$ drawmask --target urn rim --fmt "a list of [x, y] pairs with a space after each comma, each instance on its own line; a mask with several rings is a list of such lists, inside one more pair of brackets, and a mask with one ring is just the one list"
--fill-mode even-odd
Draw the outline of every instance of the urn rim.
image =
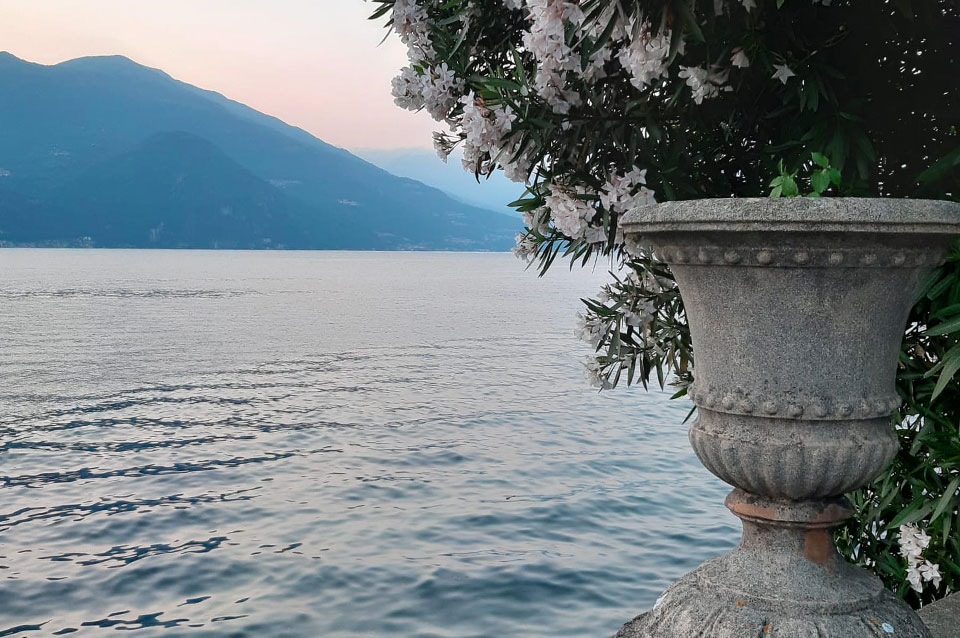
[[892, 233], [905, 234], [960, 235], [960, 203], [940, 200], [873, 198], [718, 198], [664, 202], [637, 207], [624, 216], [621, 225], [627, 234], [704, 231], [752, 232], [765, 231], [799, 232]]

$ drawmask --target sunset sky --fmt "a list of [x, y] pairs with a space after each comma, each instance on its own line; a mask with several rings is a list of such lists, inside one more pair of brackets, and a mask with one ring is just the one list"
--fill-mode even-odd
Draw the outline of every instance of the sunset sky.
[[349, 149], [430, 147], [430, 132], [437, 126], [425, 113], [415, 114], [396, 108], [390, 94], [390, 80], [405, 63], [404, 48], [394, 37], [380, 45], [385, 33], [381, 24], [366, 20], [373, 5], [362, 0], [0, 0], [0, 48], [29, 61], [51, 64], [82, 56], [120, 54], [146, 65], [162, 69], [177, 79], [216, 91], [311, 132], [327, 142]]

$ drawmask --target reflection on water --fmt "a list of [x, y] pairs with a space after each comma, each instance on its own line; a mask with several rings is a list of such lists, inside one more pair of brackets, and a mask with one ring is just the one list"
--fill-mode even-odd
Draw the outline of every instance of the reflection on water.
[[666, 585], [702, 560], [732, 546], [738, 529], [721, 504], [727, 488], [700, 468], [685, 439], [685, 406], [636, 390], [599, 394], [584, 385], [578, 361], [585, 352], [571, 335], [578, 299], [595, 291], [604, 274], [559, 272], [541, 281], [506, 255], [331, 253], [244, 253], [6, 250], [0, 258], [0, 636], [105, 636], [122, 629], [138, 636], [297, 637], [505, 637], [604, 636], [652, 602]]

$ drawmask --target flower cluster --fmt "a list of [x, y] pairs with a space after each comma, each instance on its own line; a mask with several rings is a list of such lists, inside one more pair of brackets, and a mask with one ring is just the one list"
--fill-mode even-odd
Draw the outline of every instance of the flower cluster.
[[[621, 76], [640, 94], [665, 95], [665, 84], [681, 83], [691, 104], [698, 105], [733, 90], [728, 81], [732, 70], [744, 71], [752, 66], [745, 44], [730, 49], [726, 68], [712, 63], [688, 64], [685, 34], [676, 29], [655, 27], [652, 18], [609, 1], [588, 9], [581, 0], [473, 0], [454, 8], [437, 0], [377, 0], [392, 4], [391, 25], [408, 48], [409, 65], [392, 81], [396, 104], [410, 110], [426, 110], [436, 121], [446, 123], [451, 130], [434, 134], [434, 147], [444, 161], [457, 146], [462, 146], [464, 169], [480, 177], [501, 169], [509, 179], [526, 184], [543, 209], [538, 230], [527, 224], [527, 232], [517, 237], [516, 255], [527, 261], [544, 257], [547, 247], [564, 240], [626, 260], [632, 255], [617, 221], [633, 207], [656, 202], [655, 189], [647, 186], [647, 171], [642, 164], [620, 173], [615, 162], [609, 176], [595, 175], [593, 180], [566, 173], [567, 168], [549, 153], [539, 138], [529, 134], [528, 112], [521, 117], [498, 84], [494, 88], [469, 82], [457, 52], [469, 45], [472, 59], [483, 60], [481, 40], [471, 40], [471, 30], [482, 17], [503, 12], [507, 33], [513, 31], [515, 69], [503, 81], [520, 82], [521, 95], [536, 96], [563, 130], [570, 130], [577, 109], [596, 109], [604, 98], [593, 88]], [[768, 68], [769, 77], [785, 84], [794, 73], [785, 63]], [[748, 13], [756, 8], [754, 0], [741, 0]], [[456, 37], [442, 29], [456, 25]], [[715, 3], [718, 15], [724, 12], [722, 1]]]
[[415, 110], [425, 109], [437, 121], [444, 120], [456, 104], [465, 87], [464, 81], [456, 77], [445, 62], [437, 66], [420, 71], [412, 65], [404, 68], [399, 76], [393, 79], [393, 96], [397, 105], [408, 110]]
[[407, 45], [409, 50], [408, 57], [413, 61], [422, 61], [433, 57], [435, 53], [429, 38], [430, 20], [424, 3], [417, 0], [396, 0], [392, 13], [392, 21], [393, 27], [403, 43]]
[[[501, 89], [473, 85], [460, 65], [464, 59], [453, 54], [468, 42], [476, 21], [497, 11], [485, 4], [498, 4], [507, 24], [515, 28], [513, 61], [530, 60], [513, 70], [514, 76], [526, 83], [520, 88], [541, 101], [550, 117], [557, 118], [560, 130], [570, 130], [575, 109], [596, 109], [601, 98], [593, 88], [620, 75], [640, 94], [661, 95], [666, 82], [683, 83], [691, 104], [698, 105], [733, 90], [728, 81], [732, 69], [743, 70], [752, 67], [745, 46], [732, 47], [726, 68], [710, 64], [693, 65], [682, 62], [688, 50], [681, 31], [655, 27], [651, 17], [629, 11], [610, 1], [588, 11], [580, 0], [473, 0], [453, 9], [438, 0], [377, 0], [392, 3], [391, 25], [408, 48], [409, 63], [393, 81], [393, 94], [397, 105], [410, 110], [426, 110], [435, 120], [449, 125], [449, 132], [436, 132], [433, 144], [444, 161], [457, 146], [462, 146], [464, 169], [480, 177], [501, 169], [509, 179], [527, 184], [542, 209], [537, 230], [528, 224], [526, 233], [517, 236], [516, 255], [527, 262], [544, 256], [548, 247], [565, 240], [627, 261], [632, 255], [617, 221], [633, 207], [656, 202], [655, 190], [647, 186], [647, 170], [641, 166], [619, 173], [615, 162], [609, 176], [595, 175], [593, 180], [566, 173], [566, 169], [528, 130], [527, 113], [521, 118]], [[776, 81], [785, 84], [794, 73], [785, 63], [767, 70]], [[443, 32], [445, 25], [456, 25], [458, 32], [451, 49], [451, 35]], [[483, 59], [478, 39], [472, 46], [471, 57]], [[746, 11], [755, 10], [754, 0], [742, 0]], [[723, 12], [723, 2], [716, 2], [718, 15]]]
[[706, 99], [716, 98], [720, 95], [721, 90], [732, 90], [730, 86], [725, 86], [728, 78], [728, 72], [712, 70], [698, 67], [682, 67], [679, 73], [679, 77], [685, 79], [687, 86], [691, 89], [694, 102], [699, 105]]
[[899, 543], [901, 556], [907, 560], [907, 580], [916, 592], [923, 593], [923, 582], [931, 582], [935, 588], [940, 586], [942, 577], [938, 566], [924, 559], [921, 553], [929, 546], [930, 537], [914, 525], [901, 525], [899, 529]]
[[584, 375], [588, 383], [592, 386], [602, 390], [611, 389], [613, 386], [604, 372], [602, 361], [594, 357], [586, 357], [583, 361], [584, 371]]
[[553, 191], [545, 197], [546, 206], [550, 210], [554, 226], [567, 237], [576, 240], [583, 240], [589, 237], [594, 240], [598, 239], [596, 233], [598, 229], [594, 225], [591, 229], [591, 220], [596, 216], [597, 212], [594, 204], [588, 200], [586, 195], [569, 189], [559, 184], [554, 184]]
[[651, 31], [650, 23], [644, 23], [640, 28], [637, 36], [618, 53], [618, 59], [623, 68], [630, 74], [631, 82], [635, 88], [642, 90], [668, 73], [671, 39], [669, 31], [654, 35]]
[[397, 0], [393, 6], [392, 23], [402, 42], [407, 45], [409, 63], [392, 82], [392, 91], [396, 105], [414, 111], [425, 109], [437, 121], [445, 120], [459, 100], [465, 89], [465, 82], [456, 75], [446, 62], [432, 64], [437, 54], [430, 37], [431, 23], [426, 3], [415, 0]]
[[606, 210], [615, 213], [625, 213], [638, 206], [649, 204], [656, 202], [653, 191], [646, 187], [646, 170], [635, 167], [623, 175], [615, 175], [601, 188], [599, 196], [602, 204]]
[[483, 100], [471, 92], [462, 99], [463, 115], [460, 124], [464, 139], [463, 166], [465, 170], [481, 175], [489, 175], [496, 167], [491, 158], [498, 156], [505, 139], [511, 131], [512, 124], [516, 118], [509, 107], [497, 108], [488, 107]]
[[579, 94], [567, 88], [567, 74], [580, 70], [582, 59], [567, 42], [567, 24], [581, 25], [585, 16], [576, 3], [565, 0], [526, 0], [525, 4], [531, 23], [529, 29], [523, 34], [522, 43], [539, 64], [534, 81], [535, 90], [551, 107], [555, 114], [568, 114], [573, 106], [581, 104]]

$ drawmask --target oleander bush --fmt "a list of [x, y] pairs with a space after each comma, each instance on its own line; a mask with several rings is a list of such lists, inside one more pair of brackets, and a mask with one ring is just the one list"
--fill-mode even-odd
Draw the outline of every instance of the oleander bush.
[[[434, 144], [443, 159], [459, 148], [464, 168], [482, 180], [498, 169], [527, 189], [513, 205], [524, 216], [526, 231], [517, 237], [516, 254], [543, 273], [560, 259], [573, 266], [608, 261], [613, 277], [579, 316], [578, 333], [597, 350], [586, 364], [589, 380], [597, 386], [673, 384], [681, 397], [692, 378], [695, 360], [681, 298], [669, 269], [650, 248], [626, 241], [618, 223], [630, 208], [657, 201], [719, 197], [818, 196], [960, 198], [960, 0], [458, 0], [373, 0], [374, 12], [408, 46], [409, 62], [392, 84], [398, 106], [427, 111], [438, 123]], [[846, 557], [871, 568], [915, 606], [960, 589], [960, 382], [960, 254], [955, 254], [919, 295], [904, 341], [897, 384], [904, 402], [897, 423], [902, 449], [891, 469], [872, 486], [853, 496], [857, 517], [839, 536]]]

